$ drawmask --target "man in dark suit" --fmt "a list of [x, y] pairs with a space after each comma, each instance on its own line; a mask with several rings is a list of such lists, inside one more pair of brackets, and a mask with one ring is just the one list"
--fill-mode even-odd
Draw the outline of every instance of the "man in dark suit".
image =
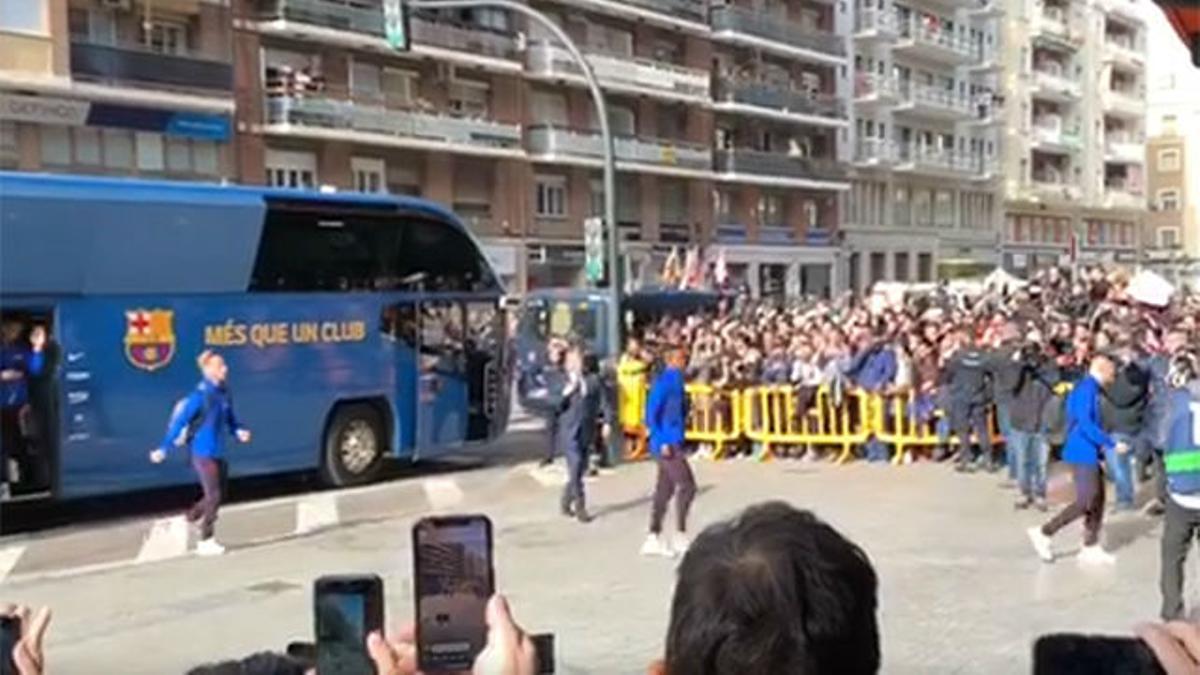
[[609, 431], [610, 410], [599, 377], [595, 372], [584, 372], [584, 355], [580, 347], [574, 346], [567, 352], [564, 363], [566, 381], [558, 409], [557, 444], [567, 463], [567, 481], [561, 498], [561, 510], [564, 515], [577, 518], [581, 522], [589, 522], [591, 518], [587, 512], [583, 481], [598, 425], [603, 421], [603, 436], [607, 438]]

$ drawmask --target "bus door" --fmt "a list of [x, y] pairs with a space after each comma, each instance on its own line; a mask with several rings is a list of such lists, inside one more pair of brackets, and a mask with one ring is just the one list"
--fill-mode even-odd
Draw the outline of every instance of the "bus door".
[[459, 301], [439, 300], [426, 300], [419, 303], [416, 398], [415, 457], [434, 448], [457, 445], [466, 439], [468, 399], [468, 389], [464, 343], [465, 336], [463, 308]]
[[465, 305], [466, 319], [465, 361], [468, 398], [466, 440], [485, 440], [498, 433], [507, 417], [506, 375], [505, 371], [506, 333], [505, 317], [495, 300], [468, 301]]
[[[14, 308], [0, 312], [0, 500], [49, 496], [58, 483], [57, 471], [60, 448], [60, 397], [59, 374], [63, 357], [60, 343], [53, 324], [53, 311], [45, 308]], [[38, 355], [34, 350], [35, 341], [39, 346]], [[72, 362], [78, 358], [72, 353]]]

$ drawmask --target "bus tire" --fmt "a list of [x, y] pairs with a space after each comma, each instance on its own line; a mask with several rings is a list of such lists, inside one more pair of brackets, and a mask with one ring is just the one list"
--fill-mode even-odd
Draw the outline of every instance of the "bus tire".
[[325, 483], [338, 487], [356, 485], [369, 482], [377, 476], [382, 466], [387, 445], [387, 441], [381, 417], [373, 406], [366, 404], [352, 404], [337, 407], [327, 428], [324, 441], [321, 466], [321, 474]]

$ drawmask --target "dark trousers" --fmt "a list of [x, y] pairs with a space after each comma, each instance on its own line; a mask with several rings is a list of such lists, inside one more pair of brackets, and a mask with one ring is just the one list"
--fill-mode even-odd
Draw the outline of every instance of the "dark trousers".
[[993, 462], [992, 446], [986, 408], [982, 406], [970, 405], [963, 406], [952, 410], [951, 423], [953, 433], [959, 437], [960, 443], [960, 449], [957, 462], [961, 465], [967, 464], [971, 461], [972, 451], [971, 435], [973, 431], [978, 437], [981, 451], [980, 461]]
[[1161, 616], [1166, 621], [1182, 619], [1184, 615], [1183, 591], [1184, 579], [1184, 565], [1191, 545], [1200, 533], [1200, 511], [1183, 507], [1168, 497], [1165, 504], [1163, 532], [1161, 542], [1161, 556], [1160, 587], [1162, 598]]
[[574, 508], [578, 514], [585, 509], [584, 476], [588, 468], [590, 448], [582, 447], [570, 447], [564, 453], [567, 465], [567, 481], [562, 494], [562, 505], [564, 509]]
[[188, 521], [199, 523], [200, 539], [210, 539], [214, 533], [214, 528], [227, 479], [227, 465], [224, 460], [193, 456], [192, 465], [197, 474], [202, 491], [202, 496], [189, 510], [187, 514]]
[[544, 461], [548, 463], [553, 461], [555, 457], [557, 448], [556, 447], [558, 440], [558, 413], [551, 413], [547, 419], [546, 427], [548, 435], [547, 448]]
[[[16, 482], [16, 477], [23, 481], [28, 480], [24, 474], [26, 467], [24, 463], [25, 452], [23, 447], [24, 441], [19, 422], [20, 416], [18, 407], [12, 406], [0, 409], [0, 475], [4, 482]], [[16, 461], [18, 467], [19, 476], [9, 476], [9, 459]]]
[[1105, 488], [1099, 465], [1071, 464], [1075, 493], [1075, 500], [1042, 527], [1042, 532], [1047, 536], [1051, 536], [1080, 517], [1084, 517], [1084, 546], [1091, 546], [1098, 543], [1103, 520], [1105, 500]]
[[663, 520], [669, 503], [674, 494], [675, 500], [675, 513], [677, 521], [677, 531], [686, 532], [687, 515], [696, 492], [695, 480], [686, 456], [680, 447], [676, 446], [671, 449], [670, 457], [661, 457], [656, 458], [657, 470], [657, 478], [653, 496], [650, 531], [655, 534], [661, 533]]

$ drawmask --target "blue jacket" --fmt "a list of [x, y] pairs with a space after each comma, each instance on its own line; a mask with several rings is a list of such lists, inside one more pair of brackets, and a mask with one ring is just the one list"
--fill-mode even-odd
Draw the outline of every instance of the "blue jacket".
[[1200, 495], [1200, 382], [1194, 382], [1190, 388], [1178, 388], [1169, 390], [1165, 407], [1167, 411], [1167, 433], [1164, 457], [1169, 492], [1182, 495]]
[[895, 378], [897, 370], [897, 364], [894, 350], [885, 344], [878, 344], [857, 355], [848, 367], [847, 374], [853, 379], [856, 384], [865, 390], [872, 392], [880, 391], [892, 383]]
[[182, 408], [173, 415], [160, 447], [165, 453], [170, 451], [194, 418], [197, 422], [195, 432], [190, 444], [190, 450], [194, 456], [218, 459], [223, 456], [225, 434], [232, 435], [242, 428], [235, 415], [230, 395], [225, 387], [203, 379], [184, 401]]
[[1067, 435], [1062, 455], [1064, 461], [1075, 464], [1098, 465], [1101, 453], [1115, 445], [1113, 439], [1103, 430], [1100, 420], [1100, 400], [1102, 389], [1099, 382], [1089, 374], [1078, 383], [1067, 397], [1066, 404]]
[[687, 400], [683, 372], [675, 368], [665, 368], [655, 379], [648, 393], [646, 406], [645, 423], [648, 430], [650, 451], [657, 458], [663, 445], [680, 446], [684, 442], [687, 412]]
[[0, 407], [19, 407], [25, 405], [28, 400], [28, 375], [40, 375], [44, 362], [44, 352], [34, 352], [25, 347], [17, 345], [0, 346], [0, 370], [14, 370], [23, 373], [19, 379], [0, 381]]

